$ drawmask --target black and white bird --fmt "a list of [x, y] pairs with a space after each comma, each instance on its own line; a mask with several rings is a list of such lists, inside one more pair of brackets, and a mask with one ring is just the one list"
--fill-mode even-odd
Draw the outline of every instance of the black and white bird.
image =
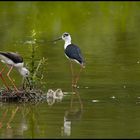
[[76, 75], [76, 79], [74, 79], [72, 78], [72, 85], [73, 87], [77, 87], [77, 83], [79, 79], [80, 75], [82, 69], [85, 68], [85, 62], [80, 49], [77, 45], [71, 43], [71, 37], [69, 33], [65, 32], [62, 36], [55, 40], [53, 41], [56, 41], [61, 40], [61, 39], [65, 41], [64, 46], [64, 52], [66, 57], [70, 60], [71, 64], [71, 68], [72, 76], [73, 78], [74, 76], [72, 63], [71, 61], [75, 61], [76, 63], [80, 64], [81, 68], [77, 76]]
[[[17, 92], [19, 91], [17, 87], [15, 85], [13, 81], [10, 76], [9, 76], [13, 68], [16, 68], [21, 75], [22, 76], [28, 80], [29, 83], [29, 81], [28, 77], [30, 73], [28, 69], [24, 67], [24, 64], [23, 57], [18, 54], [19, 53], [9, 52], [0, 52], [0, 56], [1, 62], [5, 63], [8, 68], [9, 68], [10, 65], [10, 68], [7, 74], [8, 79], [10, 80], [14, 87]], [[5, 69], [5, 66], [0, 72], [0, 77], [2, 80], [7, 89], [9, 90], [9, 86], [7, 85], [5, 80], [2, 75], [2, 73]]]

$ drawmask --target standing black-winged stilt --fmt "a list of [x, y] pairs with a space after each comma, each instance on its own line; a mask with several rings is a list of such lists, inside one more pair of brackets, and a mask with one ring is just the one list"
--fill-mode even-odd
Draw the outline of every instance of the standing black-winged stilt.
[[[18, 53], [8, 52], [0, 52], [0, 57], [1, 61], [7, 65], [8, 66], [10, 66], [10, 68], [7, 74], [7, 76], [13, 85], [16, 91], [18, 92], [18, 90], [10, 76], [9, 76], [11, 71], [12, 71], [13, 68], [16, 68], [22, 76], [28, 80], [29, 83], [28, 75], [29, 77], [29, 73], [28, 68], [27, 70], [24, 66], [24, 62], [23, 59]], [[3, 77], [2, 78], [2, 73], [5, 69], [5, 67], [1, 70], [0, 75], [0, 77], [2, 80], [7, 89], [9, 90], [9, 87], [6, 83]]]
[[82, 68], [85, 68], [85, 64], [83, 56], [82, 56], [80, 48], [78, 46], [71, 43], [71, 38], [70, 34], [65, 32], [66, 33], [63, 33], [62, 37], [60, 37], [57, 39], [52, 41], [57, 41], [63, 39], [65, 41], [64, 48], [65, 56], [69, 59], [71, 63], [71, 69], [72, 77], [74, 77], [72, 76], [74, 76], [72, 63], [71, 61], [74, 61], [78, 63], [78, 65], [79, 63], [81, 67], [79, 72], [78, 75], [77, 75], [75, 80], [73, 80], [73, 78], [72, 79], [72, 85], [73, 87], [77, 87], [77, 83], [79, 79], [81, 71], [82, 71]]

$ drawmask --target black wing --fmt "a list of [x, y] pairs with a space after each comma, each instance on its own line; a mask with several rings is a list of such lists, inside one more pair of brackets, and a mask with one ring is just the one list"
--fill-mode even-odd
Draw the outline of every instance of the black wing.
[[81, 53], [81, 51], [79, 47], [73, 44], [70, 44], [70, 46], [69, 44], [65, 50], [65, 54], [71, 59], [75, 59], [76, 60], [81, 64], [85, 63], [84, 62], [84, 59]]
[[23, 59], [19, 54], [11, 52], [0, 52], [0, 54], [10, 59], [15, 63], [22, 63], [23, 61]]

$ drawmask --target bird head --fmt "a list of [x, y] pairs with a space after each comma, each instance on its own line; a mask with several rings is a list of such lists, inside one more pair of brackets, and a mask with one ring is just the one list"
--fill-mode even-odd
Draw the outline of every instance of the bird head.
[[28, 77], [30, 73], [28, 69], [24, 67], [20, 70], [21, 75], [24, 77]]
[[62, 34], [62, 36], [52, 41], [53, 42], [61, 40], [67, 41], [71, 41], [71, 37], [69, 33], [66, 32]]
[[65, 32], [64, 34], [63, 32], [62, 39], [65, 41], [70, 40], [71, 42], [71, 37], [69, 33]]
[[30, 73], [28, 69], [24, 67], [20, 68], [22, 69], [19, 69], [20, 74], [26, 79], [30, 88], [31, 89], [32, 89], [32, 85], [30, 80], [29, 77]]

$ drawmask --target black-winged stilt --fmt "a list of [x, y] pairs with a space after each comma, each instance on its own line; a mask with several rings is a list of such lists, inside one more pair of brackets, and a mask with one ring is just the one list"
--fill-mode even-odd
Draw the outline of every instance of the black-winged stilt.
[[[7, 74], [7, 76], [13, 85], [16, 91], [18, 92], [18, 90], [10, 76], [10, 72], [11, 72], [13, 68], [16, 68], [22, 76], [28, 80], [29, 83], [28, 75], [29, 77], [29, 71], [28, 69], [24, 67], [24, 62], [22, 56], [21, 57], [18, 53], [10, 52], [0, 52], [0, 57], [1, 61], [7, 65], [9, 67], [10, 65], [10, 68]], [[0, 75], [0, 77], [2, 80], [7, 89], [9, 90], [9, 87], [6, 83], [3, 77], [2, 76], [2, 72], [4, 71], [5, 67], [1, 70]]]
[[71, 43], [71, 37], [69, 33], [65, 32], [66, 33], [63, 33], [62, 37], [60, 37], [57, 39], [56, 39], [52, 41], [57, 41], [63, 39], [65, 41], [64, 48], [65, 56], [69, 59], [71, 63], [71, 70], [72, 76], [73, 77], [74, 76], [72, 63], [71, 61], [74, 61], [78, 63], [78, 65], [79, 63], [81, 67], [79, 72], [77, 76], [76, 77], [75, 81], [74, 81], [72, 77], [72, 81], [72, 85], [73, 87], [77, 87], [77, 83], [79, 79], [81, 71], [82, 71], [82, 68], [85, 68], [85, 64], [83, 56], [82, 56], [80, 48], [76, 45]]

